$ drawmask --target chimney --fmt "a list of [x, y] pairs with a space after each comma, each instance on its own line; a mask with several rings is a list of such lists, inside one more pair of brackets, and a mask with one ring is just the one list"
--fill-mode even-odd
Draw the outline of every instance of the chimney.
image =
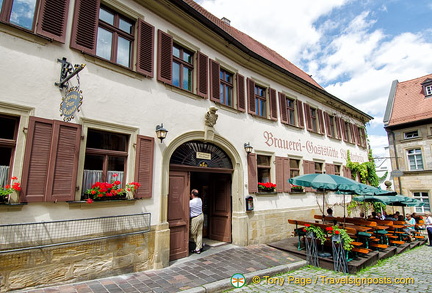
[[221, 19], [225, 24], [230, 25], [230, 20], [225, 17], [222, 17]]

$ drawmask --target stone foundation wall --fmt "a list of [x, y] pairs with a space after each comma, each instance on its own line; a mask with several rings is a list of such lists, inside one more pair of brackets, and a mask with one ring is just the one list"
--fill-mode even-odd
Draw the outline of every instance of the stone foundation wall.
[[153, 269], [155, 265], [155, 232], [152, 228], [151, 232], [110, 239], [86, 242], [72, 245], [65, 245], [7, 253], [0, 253], [0, 292], [3, 292], [31, 287], [55, 285], [94, 279], [98, 278]]
[[248, 233], [249, 244], [256, 244], [269, 243], [295, 236], [293, 235], [295, 225], [289, 224], [287, 219], [309, 220], [313, 220], [313, 215], [322, 213], [317, 209], [310, 209], [291, 209], [271, 210], [255, 212], [249, 212], [248, 215], [249, 218]]

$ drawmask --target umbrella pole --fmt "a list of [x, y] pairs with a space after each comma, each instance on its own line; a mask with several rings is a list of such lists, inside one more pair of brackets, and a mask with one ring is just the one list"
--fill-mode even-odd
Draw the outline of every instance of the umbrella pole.
[[325, 210], [325, 189], [323, 189], [323, 205], [322, 209], [323, 215], [322, 220], [324, 224]]
[[345, 198], [346, 196], [344, 192], [343, 197], [343, 202], [344, 214], [343, 227], [345, 227], [346, 213], [346, 203]]

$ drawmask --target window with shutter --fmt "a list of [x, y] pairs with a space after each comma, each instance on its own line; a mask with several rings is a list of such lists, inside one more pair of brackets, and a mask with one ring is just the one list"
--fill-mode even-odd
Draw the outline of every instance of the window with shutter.
[[37, 1], [2, 0], [4, 1], [0, 1], [0, 22], [6, 23], [12, 26], [18, 27], [33, 33], [64, 43], [65, 39], [67, 18], [70, 1], [64, 0], [41, 0], [39, 6]]
[[216, 102], [220, 102], [220, 95], [221, 95], [220, 91], [222, 86], [220, 84], [220, 64], [214, 60], [210, 60], [210, 98], [211, 100]]
[[73, 20], [70, 47], [87, 54], [98, 57], [114, 64], [125, 67], [150, 77], [153, 77], [154, 27], [135, 16], [128, 16], [121, 11], [116, 10], [113, 6], [108, 7], [101, 4], [99, 0], [76, 0]]
[[298, 127], [303, 128], [304, 128], [304, 124], [303, 107], [303, 103], [301, 101], [297, 100], [296, 102], [298, 118]]
[[158, 80], [165, 83], [170, 84], [172, 83], [172, 67], [173, 61], [172, 63], [173, 57], [173, 41], [172, 37], [158, 29]]
[[26, 149], [23, 167], [22, 191], [20, 194], [21, 201], [28, 202], [57, 201], [61, 201], [74, 200], [81, 133], [81, 126], [77, 124], [45, 119], [34, 117], [30, 117]]
[[237, 79], [237, 109], [240, 111], [245, 112], [246, 108], [245, 99], [246, 90], [245, 89], [245, 80], [243, 75], [238, 74], [236, 75]]
[[321, 134], [325, 134], [325, 129], [324, 120], [323, 111], [319, 109], [317, 109], [318, 117], [319, 129], [319, 133]]
[[270, 111], [270, 116], [271, 120], [277, 121], [277, 105], [276, 90], [269, 88], [269, 93]]
[[[273, 114], [277, 118], [276, 93], [275, 91], [270, 88], [267, 94], [267, 88], [256, 84], [253, 80], [248, 78], [247, 81], [248, 110], [248, 113], [261, 117], [266, 118], [268, 117], [267, 108], [270, 107], [270, 118]], [[274, 107], [273, 111], [271, 108], [273, 104], [269, 101], [273, 100]]]
[[219, 92], [220, 96], [219, 102], [227, 106], [232, 107], [234, 106], [233, 95], [233, 91], [234, 87], [233, 82], [234, 74], [226, 70], [221, 68], [219, 73], [220, 77], [219, 82], [220, 84], [219, 88], [220, 88]]

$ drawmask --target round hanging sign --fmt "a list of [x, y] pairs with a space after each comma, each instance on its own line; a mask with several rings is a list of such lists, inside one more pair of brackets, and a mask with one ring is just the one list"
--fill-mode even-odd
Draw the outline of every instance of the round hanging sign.
[[69, 121], [74, 118], [75, 113], [78, 112], [80, 107], [82, 103], [83, 98], [81, 94], [81, 89], [80, 91], [78, 87], [71, 87], [67, 92], [60, 105], [60, 112], [61, 112], [60, 116], [63, 116], [63, 120], [65, 121]]

